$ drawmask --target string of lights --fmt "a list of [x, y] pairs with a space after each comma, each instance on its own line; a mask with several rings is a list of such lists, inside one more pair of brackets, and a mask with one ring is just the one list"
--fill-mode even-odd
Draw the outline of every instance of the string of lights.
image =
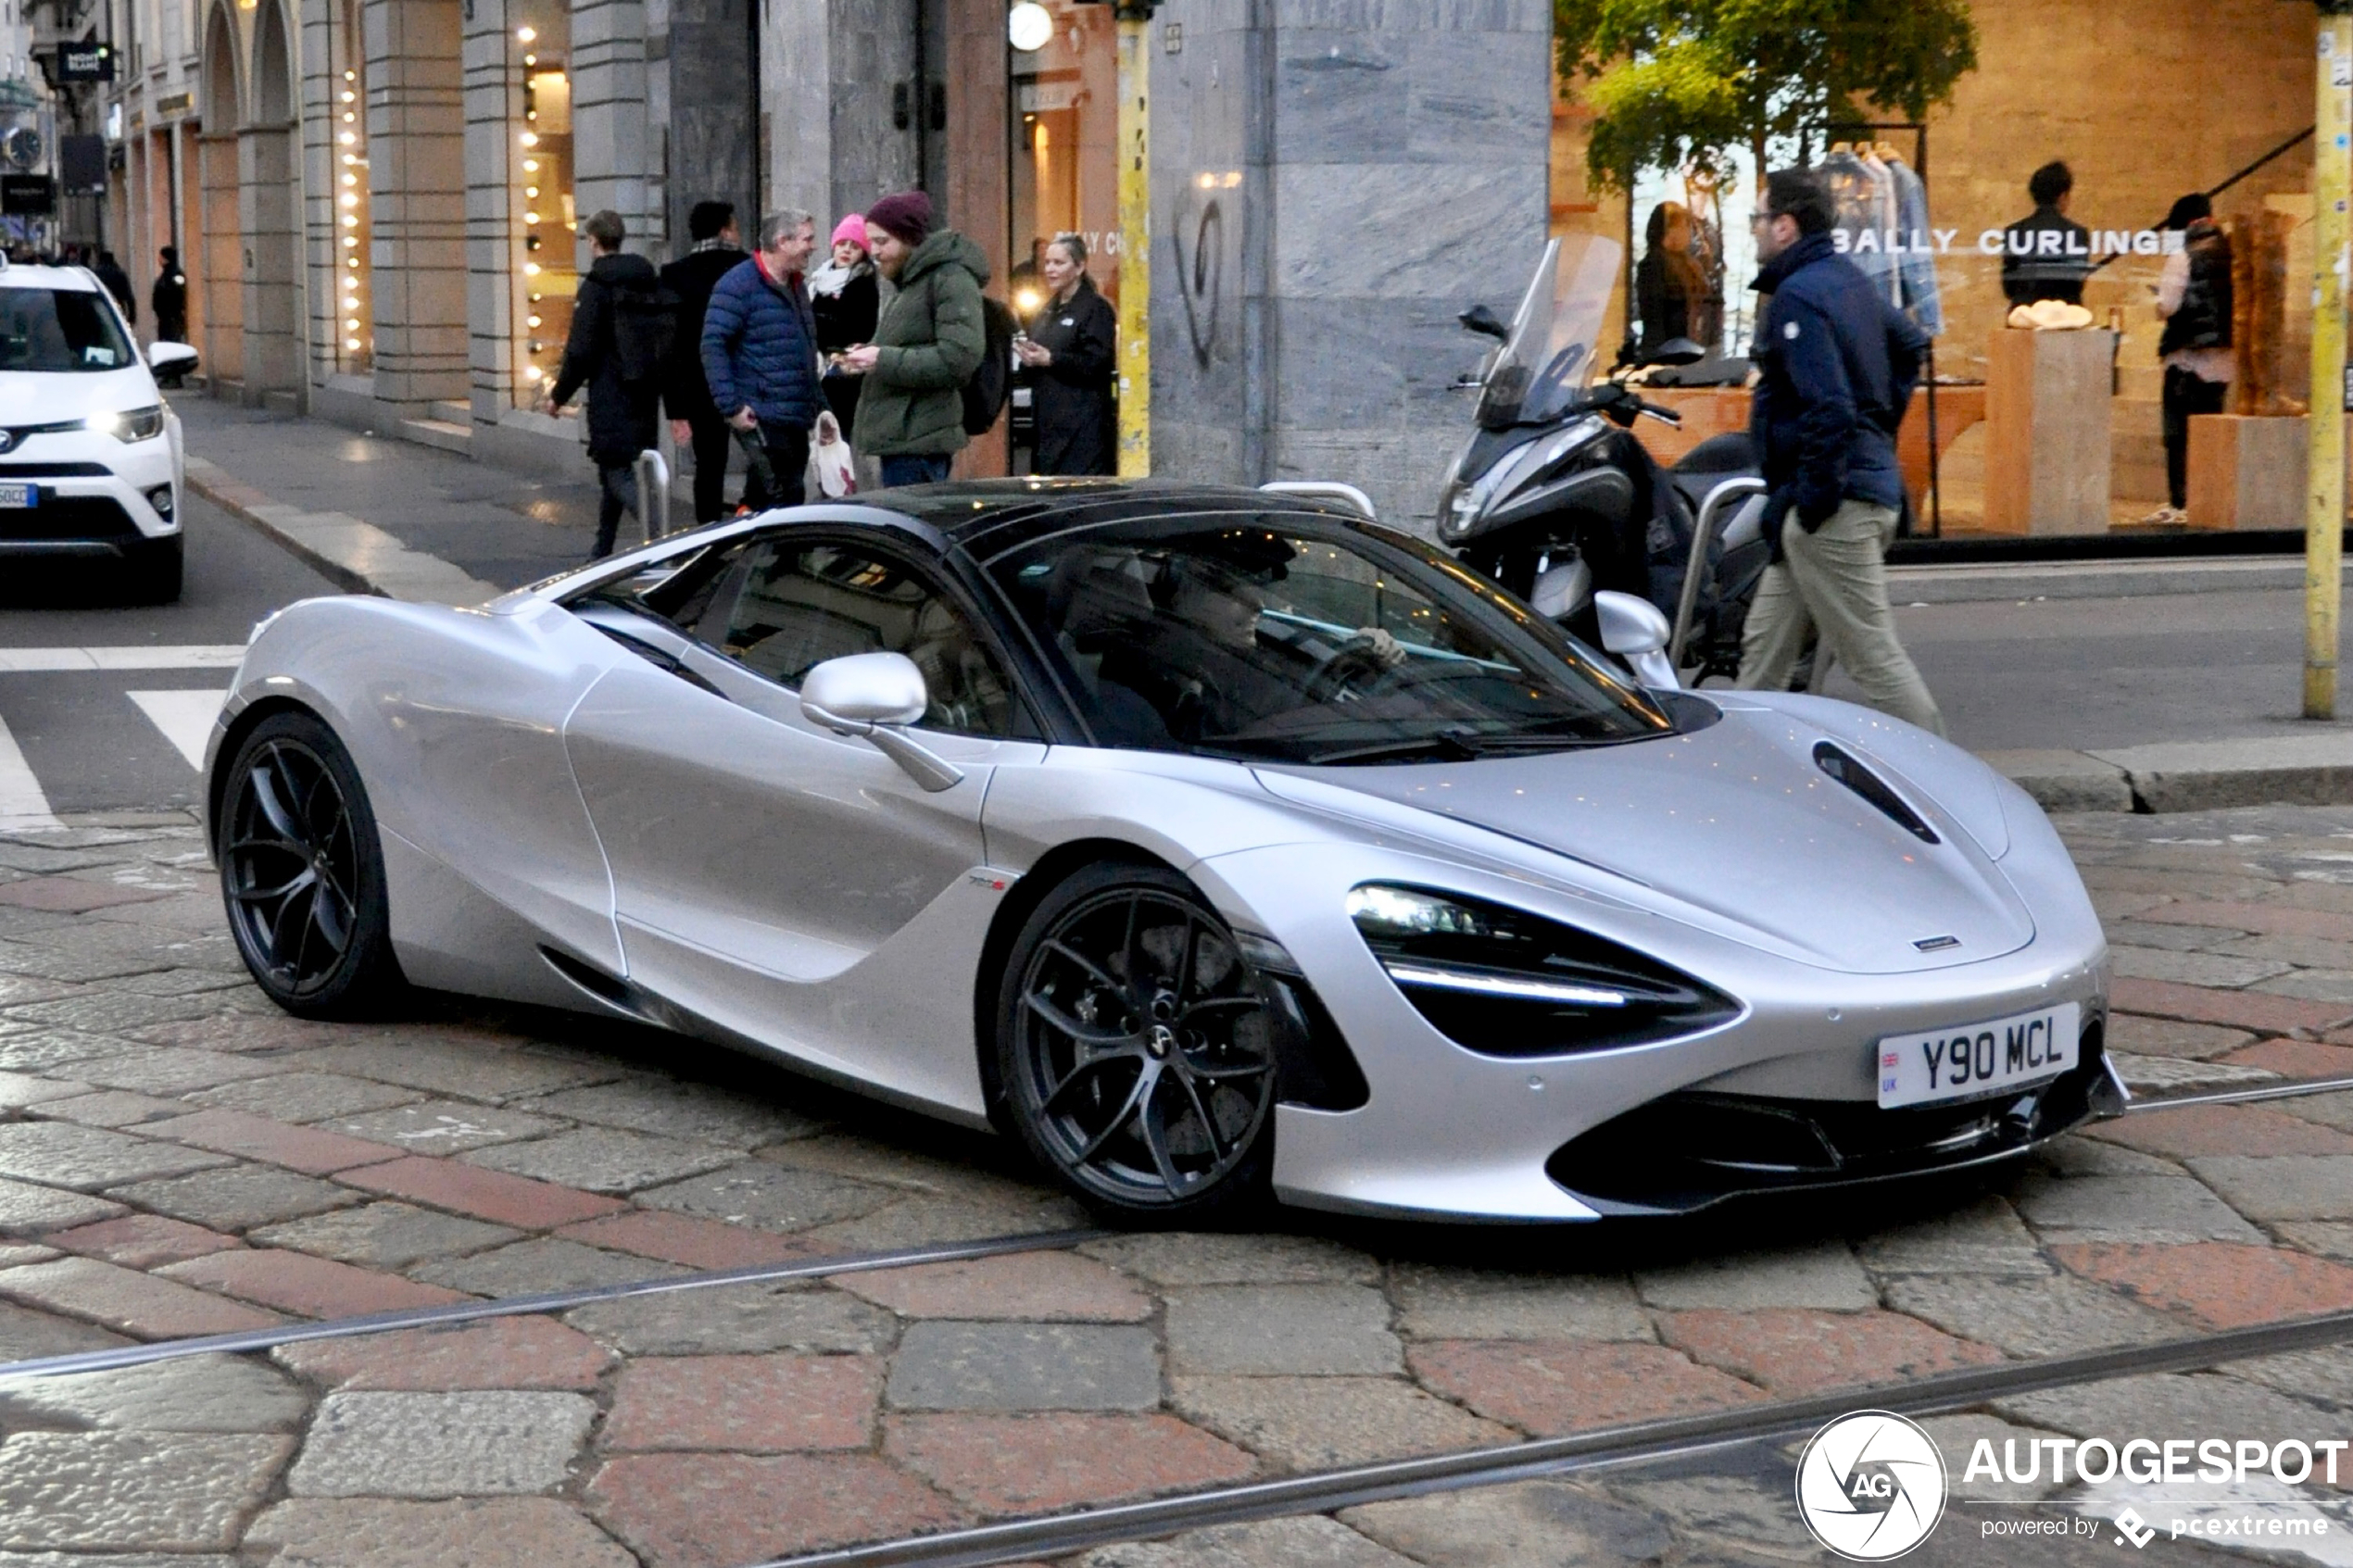
[[[370, 183], [364, 107], [363, 58], [358, 47], [358, 27], [346, 23], [346, 63], [341, 70], [335, 110], [335, 144], [338, 161], [335, 234], [339, 366], [346, 373], [364, 373], [372, 368], [374, 344], [371, 282]], [[349, 8], [346, 18], [357, 21]]]

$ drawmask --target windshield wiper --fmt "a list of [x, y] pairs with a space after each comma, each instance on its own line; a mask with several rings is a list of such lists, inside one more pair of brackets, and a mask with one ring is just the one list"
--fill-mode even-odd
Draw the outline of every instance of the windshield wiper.
[[1589, 738], [1556, 734], [1485, 734], [1456, 729], [1424, 736], [1325, 753], [1309, 759], [1309, 765], [1339, 765], [1428, 758], [1454, 760], [1474, 760], [1501, 754], [1573, 749], [1592, 743]]

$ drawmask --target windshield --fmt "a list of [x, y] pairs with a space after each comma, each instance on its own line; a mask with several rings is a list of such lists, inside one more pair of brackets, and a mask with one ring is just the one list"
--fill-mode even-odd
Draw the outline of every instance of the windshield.
[[1488, 363], [1477, 419], [1484, 429], [1554, 420], [1592, 379], [1596, 347], [1625, 252], [1616, 242], [1598, 236], [1571, 236], [1549, 242], [1512, 322], [1509, 335]]
[[1308, 765], [1446, 759], [1620, 742], [1671, 733], [1674, 723], [1642, 694], [1605, 674], [1598, 658], [1486, 582], [1413, 541], [1306, 514], [1228, 514], [1144, 520], [1065, 533], [998, 558], [988, 568], [1043, 647], [1051, 649], [1100, 745]]
[[0, 371], [63, 372], [116, 370], [133, 363], [134, 353], [100, 295], [92, 292], [29, 287], [0, 287]]

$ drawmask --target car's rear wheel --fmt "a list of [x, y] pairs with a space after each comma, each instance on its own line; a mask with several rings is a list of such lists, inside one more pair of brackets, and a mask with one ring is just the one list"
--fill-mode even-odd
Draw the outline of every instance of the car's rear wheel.
[[135, 604], [164, 604], [177, 601], [182, 590], [184, 550], [182, 534], [173, 534], [162, 538], [142, 541], [133, 547], [126, 563], [128, 597]]
[[1263, 1197], [1271, 1161], [1276, 1063], [1267, 997], [1227, 926], [1184, 878], [1161, 867], [1110, 862], [1084, 869], [1051, 891], [1026, 922], [1001, 982], [997, 1044], [1000, 1078], [1011, 1120], [1032, 1152], [1082, 1199], [1129, 1223], [1190, 1223]]
[[256, 981], [283, 1010], [306, 1017], [348, 1017], [378, 1010], [402, 985], [391, 944], [382, 848], [364, 788], [346, 751], [326, 725], [308, 714], [288, 711], [264, 719], [239, 745], [222, 792], [217, 851], [227, 915], [240, 952]]

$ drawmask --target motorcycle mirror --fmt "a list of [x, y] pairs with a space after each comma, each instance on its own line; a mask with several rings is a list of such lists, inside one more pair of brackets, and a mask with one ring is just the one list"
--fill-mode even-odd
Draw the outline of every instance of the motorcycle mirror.
[[1644, 356], [1642, 362], [1646, 365], [1679, 367], [1692, 364], [1706, 358], [1706, 350], [1689, 338], [1678, 337], [1666, 340]]
[[1509, 330], [1486, 305], [1481, 304], [1461, 313], [1457, 317], [1458, 321], [1465, 329], [1503, 341], [1509, 338]]

